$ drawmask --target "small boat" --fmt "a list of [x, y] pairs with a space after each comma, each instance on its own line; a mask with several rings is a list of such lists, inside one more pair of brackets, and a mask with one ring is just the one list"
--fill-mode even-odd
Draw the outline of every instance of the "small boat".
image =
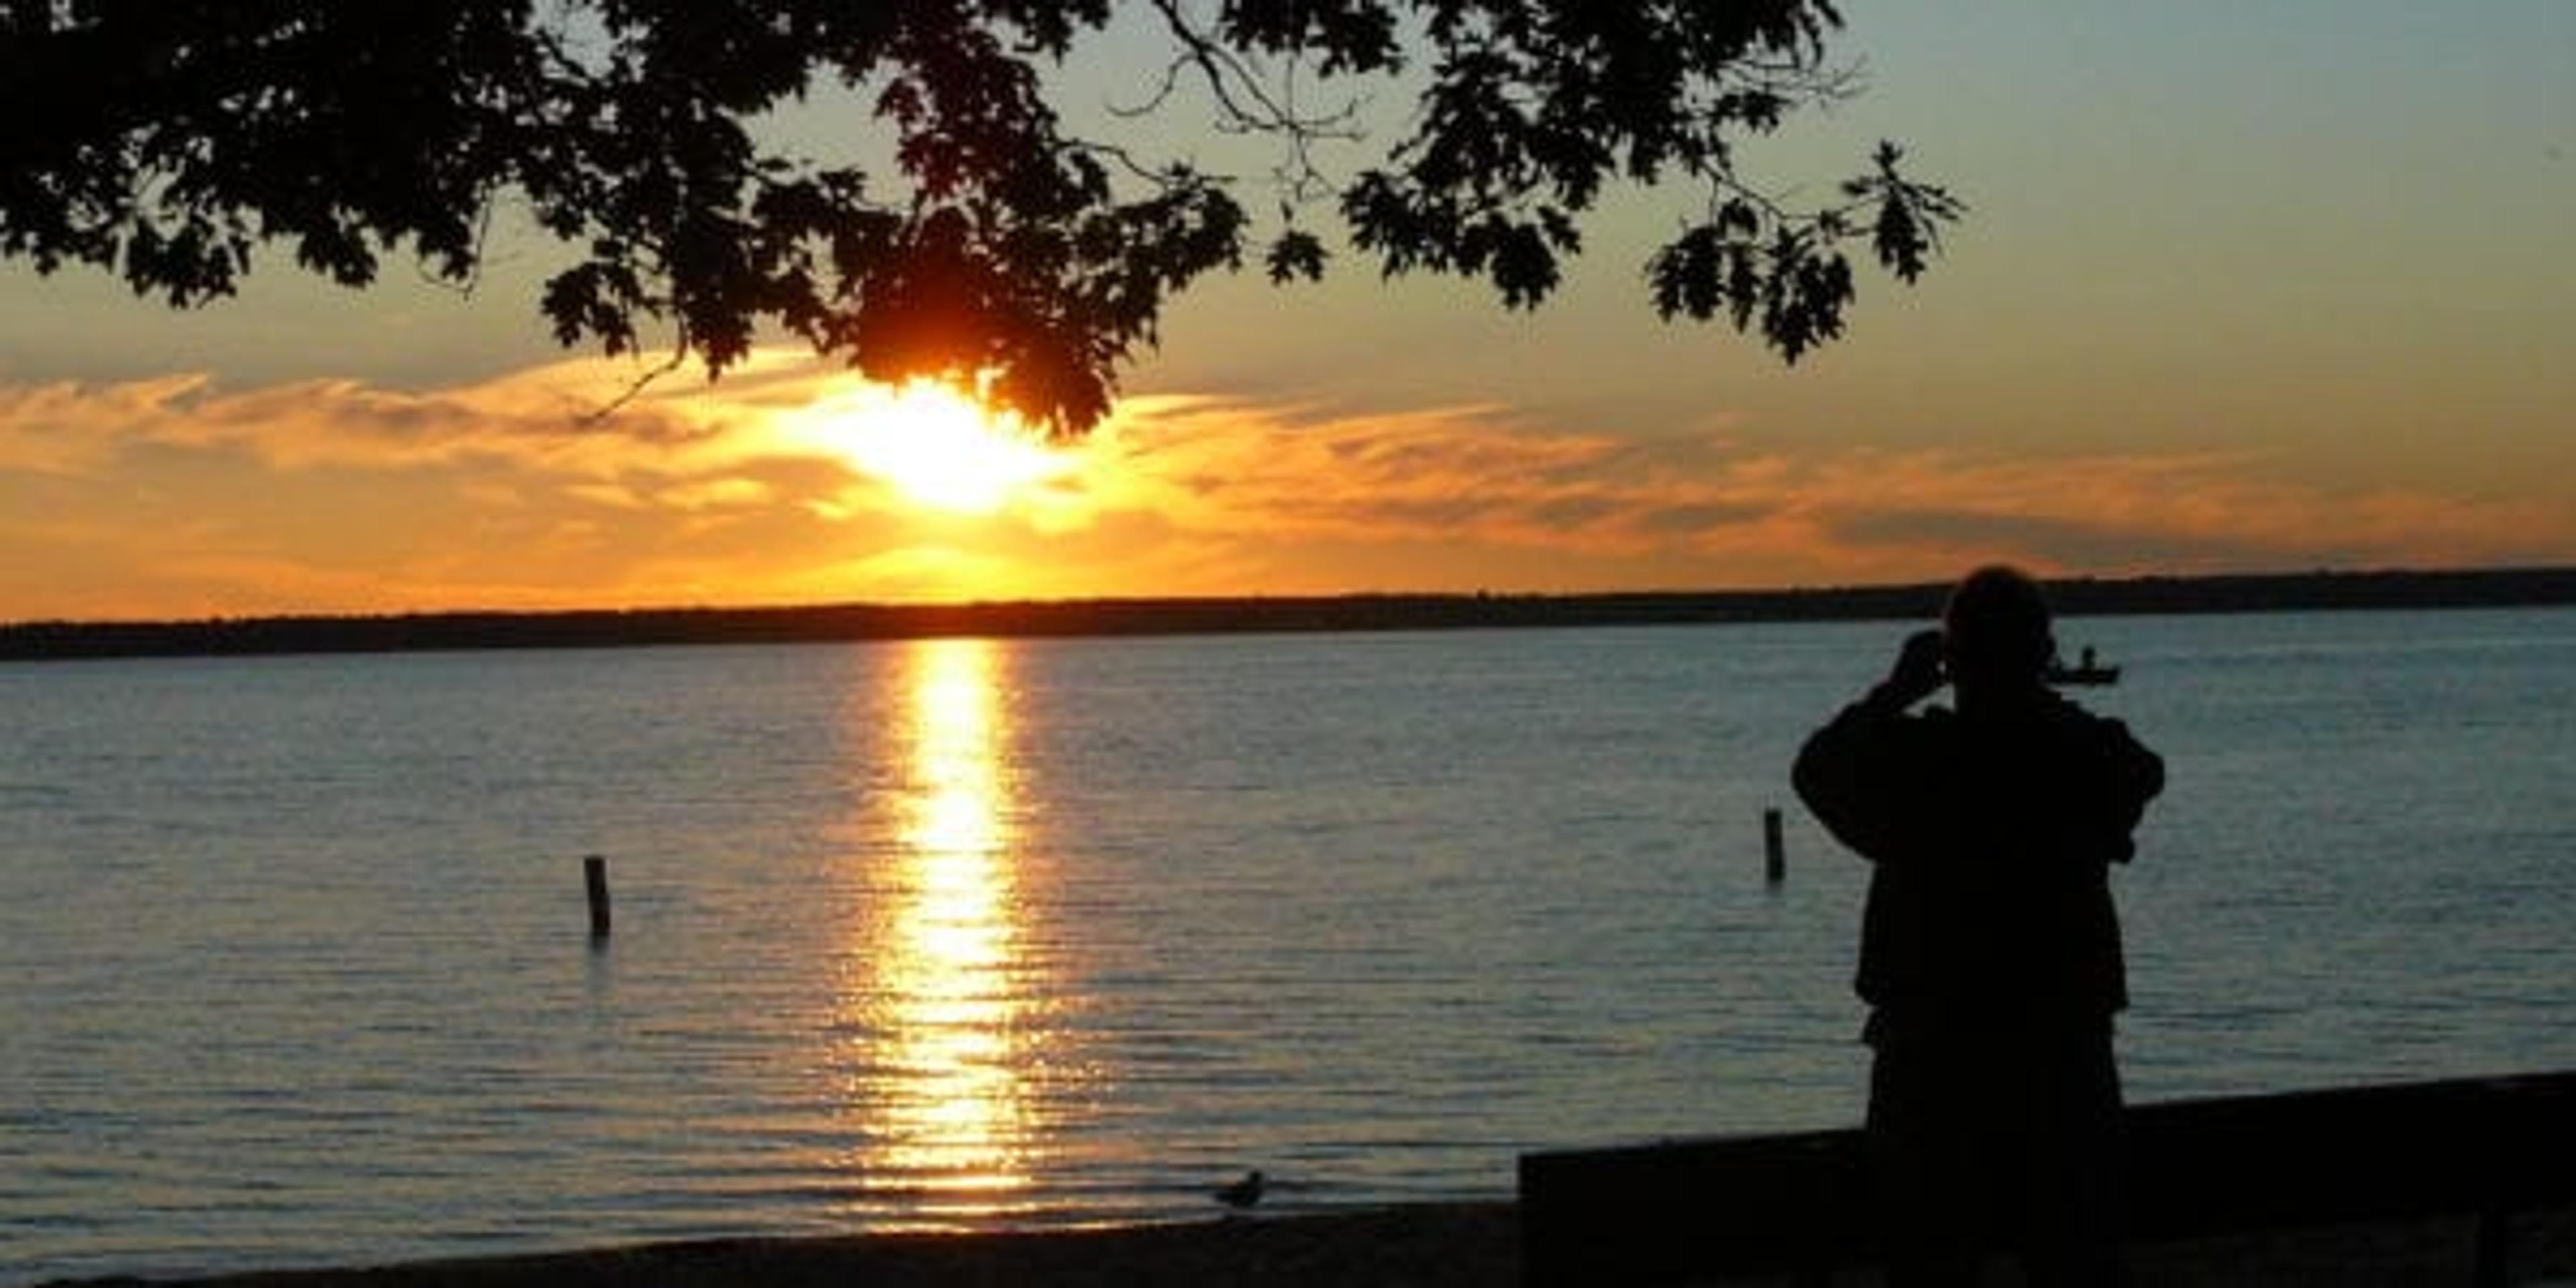
[[2103, 665], [2097, 659], [2095, 650], [2088, 646], [2082, 650], [2079, 662], [2071, 667], [2053, 659], [2046, 671], [2046, 681], [2052, 685], [2073, 686], [2108, 686], [2120, 680], [2121, 668], [2117, 665]]

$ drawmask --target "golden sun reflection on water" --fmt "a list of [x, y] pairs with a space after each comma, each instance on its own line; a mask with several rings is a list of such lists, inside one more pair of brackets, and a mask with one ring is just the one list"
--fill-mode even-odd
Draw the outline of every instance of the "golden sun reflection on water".
[[895, 742], [903, 749], [890, 852], [870, 858], [892, 869], [874, 882], [880, 906], [867, 917], [857, 977], [868, 982], [843, 1005], [856, 1013], [851, 1030], [872, 1049], [850, 1053], [861, 1074], [865, 1185], [906, 1191], [906, 1205], [919, 1215], [965, 1219], [1007, 1211], [1030, 1182], [1027, 1070], [1033, 1066], [1030, 973], [1024, 962], [1003, 681], [1008, 652], [988, 640], [932, 640], [912, 645], [900, 670], [905, 726]]

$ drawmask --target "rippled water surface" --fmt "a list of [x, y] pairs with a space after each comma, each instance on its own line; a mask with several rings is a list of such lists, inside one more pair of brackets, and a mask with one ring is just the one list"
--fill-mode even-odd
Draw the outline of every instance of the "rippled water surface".
[[[1902, 627], [1804, 625], [1105, 641], [990, 642], [0, 666], [0, 1281], [510, 1251], [672, 1236], [1149, 1219], [1204, 1212], [1210, 1186], [1260, 1166], [1283, 1207], [1508, 1193], [1515, 1153], [1538, 1146], [1852, 1122], [1863, 1068], [1847, 981], [1862, 872], [1793, 807], [1785, 768], [1803, 734], [1879, 672]], [[2138, 1098], [2574, 1066], [2576, 611], [2080, 620], [2060, 632], [2128, 666], [2122, 685], [2090, 696], [2167, 755], [2172, 779], [2121, 882], [2137, 999], [2123, 1046]], [[609, 857], [616, 932], [588, 939], [580, 857]], [[1789, 808], [1787, 883], [1763, 882], [1761, 811]]]

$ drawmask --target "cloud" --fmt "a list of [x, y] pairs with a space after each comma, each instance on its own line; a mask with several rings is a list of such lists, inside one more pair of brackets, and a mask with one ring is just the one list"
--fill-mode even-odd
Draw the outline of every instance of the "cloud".
[[1186, 528], [1261, 531], [1286, 539], [1386, 542], [1466, 540], [1503, 547], [1546, 546], [1613, 552], [1650, 545], [1652, 517], [1677, 505], [1708, 506], [1710, 515], [1732, 512], [1746, 502], [1654, 465], [1641, 444], [1614, 435], [1541, 431], [1496, 408], [1459, 407], [1307, 419], [1295, 408], [1273, 409], [1211, 401], [1176, 400], [1130, 408], [1110, 427], [1105, 477], [1094, 482], [1112, 504], [1148, 506]]
[[2004, 555], [2046, 569], [2088, 573], [2181, 572], [2324, 566], [2454, 565], [2561, 561], [2576, 549], [2576, 519], [2542, 501], [2459, 496], [2393, 486], [2366, 488], [2328, 487], [2283, 476], [2280, 461], [2263, 453], [2132, 454], [2013, 460], [1931, 451], [1911, 453], [1853, 452], [1783, 473], [1777, 484], [1814, 531], [1816, 542], [1868, 564], [1911, 556], [1951, 564]]
[[2293, 461], [2257, 453], [2106, 453], [2007, 457], [1960, 448], [1893, 451], [1750, 439], [1739, 421], [1714, 434], [1652, 436], [1538, 422], [1508, 407], [1468, 405], [1371, 410], [1175, 395], [1133, 398], [1055, 472], [991, 515], [949, 516], [904, 503], [847, 448], [846, 418], [872, 414], [845, 372], [766, 353], [714, 385], [679, 373], [624, 400], [635, 369], [604, 362], [558, 363], [467, 386], [410, 391], [333, 380], [231, 390], [195, 375], [111, 384], [0, 387], [0, 618], [300, 611], [1445, 589], [1565, 590], [1939, 579], [1981, 559], [2012, 558], [2049, 572], [2105, 573], [2565, 561], [2576, 552], [2576, 513], [2549, 497], [2478, 498], [2407, 486], [2335, 487], [2300, 479]]
[[[1261, 532], [1288, 541], [1483, 549], [1504, 585], [1511, 567], [1568, 568], [1610, 584], [1743, 585], [1794, 581], [1940, 578], [1976, 561], [2008, 557], [2046, 570], [2102, 574], [2283, 568], [2553, 562], [2576, 554], [2576, 515], [2546, 499], [2462, 496], [2396, 485], [2339, 488], [2299, 480], [2283, 459], [2260, 452], [2121, 453], [2006, 458], [1964, 450], [1752, 447], [1732, 436], [1653, 440], [1533, 427], [1500, 410], [1476, 407], [1316, 419], [1216, 402], [1145, 408], [1127, 432], [1119, 473], [1165, 484], [1156, 508], [1183, 530]], [[1563, 590], [1547, 572], [1526, 579]]]

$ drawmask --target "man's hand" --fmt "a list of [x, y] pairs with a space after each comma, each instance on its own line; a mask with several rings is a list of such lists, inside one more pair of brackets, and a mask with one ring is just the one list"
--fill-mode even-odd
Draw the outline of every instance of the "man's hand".
[[1930, 696], [1946, 683], [1944, 635], [1939, 629], [1926, 629], [1914, 633], [1905, 640], [1899, 656], [1888, 677], [1873, 694], [1873, 698], [1902, 709]]

